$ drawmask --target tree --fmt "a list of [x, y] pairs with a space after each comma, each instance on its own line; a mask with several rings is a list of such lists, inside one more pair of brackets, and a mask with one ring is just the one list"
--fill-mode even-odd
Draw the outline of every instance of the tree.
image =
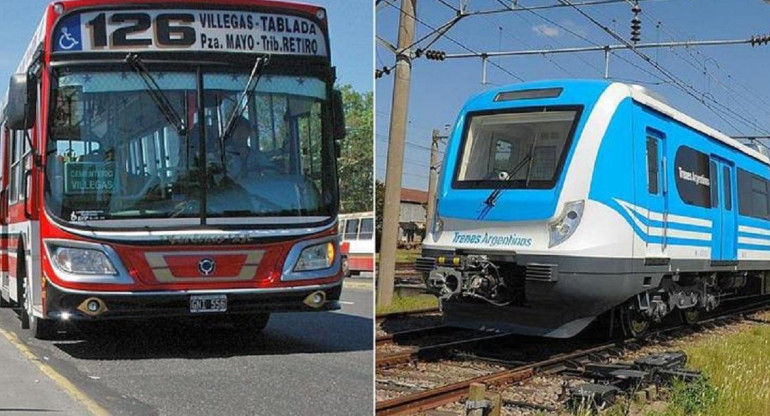
[[349, 85], [340, 86], [343, 97], [347, 135], [341, 142], [341, 156], [338, 161], [340, 184], [340, 208], [342, 213], [369, 211], [373, 210], [373, 103], [373, 92], [358, 93]]

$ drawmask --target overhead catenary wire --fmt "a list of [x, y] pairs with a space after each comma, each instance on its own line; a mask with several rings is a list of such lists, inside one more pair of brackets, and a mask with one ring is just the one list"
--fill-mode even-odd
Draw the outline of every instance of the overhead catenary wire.
[[[558, 0], [561, 2], [571, 6], [580, 14], [614, 38], [618, 41], [628, 46], [630, 50], [653, 67], [660, 72], [674, 84], [678, 88], [708, 108], [729, 125], [739, 131], [741, 131], [735, 125], [727, 120], [717, 111], [710, 105], [706, 103], [708, 96], [699, 96], [695, 93], [696, 89], [660, 65], [616, 33], [611, 29], [597, 20], [589, 14], [575, 5], [569, 0]], [[762, 132], [768, 133], [766, 129], [756, 124], [711, 98], [712, 104], [722, 108], [724, 112], [728, 113], [743, 121], [743, 123]]]
[[[761, 111], [770, 112], [770, 102], [766, 99], [745, 85], [745, 83], [734, 77], [727, 71], [722, 68], [718, 61], [699, 49], [691, 48], [685, 48], [685, 52], [696, 62], [689, 60], [672, 49], [670, 51], [677, 57], [699, 71], [703, 71], [704, 75], [716, 82], [727, 94], [744, 100], [744, 102]], [[647, 16], [652, 20], [658, 22], [658, 27], [668, 34], [669, 39], [682, 38], [678, 33], [662, 24], [662, 20], [648, 11], [642, 14], [643, 18]], [[707, 66], [708, 61], [714, 62], [718, 71], [722, 72], [729, 81], [729, 86], [715, 75]], [[740, 106], [746, 113], [752, 113], [751, 109], [744, 106]], [[734, 85], [742, 89], [744, 93], [730, 87]], [[756, 116], [753, 121], [758, 122]]]
[[[436, 32], [438, 29], [432, 25], [403, 10], [400, 6], [395, 5], [389, 0], [381, 0], [386, 4], [396, 9], [401, 13], [406, 15], [423, 25]], [[444, 32], [441, 37], [445, 38], [463, 49], [480, 57], [481, 57], [481, 54], [468, 47], [462, 43], [456, 40]], [[490, 63], [508, 75], [522, 82], [525, 80], [510, 71], [499, 65], [494, 63]]]

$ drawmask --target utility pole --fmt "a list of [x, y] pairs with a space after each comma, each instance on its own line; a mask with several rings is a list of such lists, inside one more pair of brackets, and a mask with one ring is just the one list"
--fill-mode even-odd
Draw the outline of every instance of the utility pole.
[[436, 209], [436, 200], [439, 156], [438, 158], [439, 141], [447, 138], [447, 136], [441, 136], [438, 129], [433, 129], [432, 136], [430, 162], [429, 184], [428, 191], [428, 200], [426, 220], [426, 227], [433, 223]]
[[389, 136], [382, 233], [378, 275], [377, 304], [385, 307], [391, 303], [394, 289], [395, 263], [400, 213], [400, 197], [402, 182], [407, 114], [407, 110], [410, 87], [412, 52], [409, 46], [413, 43], [417, 0], [402, 0], [400, 18], [391, 114]]

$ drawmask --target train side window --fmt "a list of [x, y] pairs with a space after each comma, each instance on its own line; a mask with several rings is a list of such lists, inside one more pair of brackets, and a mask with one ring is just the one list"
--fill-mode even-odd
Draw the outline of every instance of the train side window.
[[710, 187], [709, 185], [710, 191], [711, 207], [714, 208], [718, 206], [718, 187], [717, 172], [718, 172], [716, 163], [714, 161], [710, 161], [710, 173], [709, 175], [711, 179], [710, 182]]
[[770, 219], [770, 202], [768, 199], [768, 190], [770, 187], [767, 181], [758, 176], [739, 168], [738, 171], [738, 198], [739, 214], [747, 216], [762, 219]]
[[768, 187], [767, 181], [757, 177], [753, 177], [751, 186], [752, 190], [752, 208], [754, 216], [767, 219], [770, 213], [770, 209], [768, 207]]
[[648, 183], [648, 192], [651, 194], [658, 194], [659, 190], [659, 172], [658, 149], [658, 139], [651, 137], [647, 137], [647, 141], [646, 145], [647, 151], [647, 161]]
[[723, 185], [724, 193], [724, 201], [725, 209], [729, 211], [732, 209], [732, 204], [731, 179], [730, 170], [727, 166], [723, 166], [723, 175], [724, 187]]

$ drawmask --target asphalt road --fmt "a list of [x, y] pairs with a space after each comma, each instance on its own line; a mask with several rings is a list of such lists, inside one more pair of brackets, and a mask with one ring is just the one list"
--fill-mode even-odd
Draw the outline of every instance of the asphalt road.
[[15, 334], [39, 360], [49, 365], [112, 415], [309, 415], [364, 415], [373, 414], [372, 291], [360, 286], [346, 286], [342, 294], [342, 310], [336, 312], [275, 314], [264, 332], [253, 336], [238, 335], [229, 328], [183, 323], [154, 322], [123, 326], [118, 329], [99, 332], [97, 337], [85, 338], [74, 332], [55, 341], [34, 340], [28, 331], [21, 330], [16, 315], [8, 309], [0, 310], [0, 327]]

